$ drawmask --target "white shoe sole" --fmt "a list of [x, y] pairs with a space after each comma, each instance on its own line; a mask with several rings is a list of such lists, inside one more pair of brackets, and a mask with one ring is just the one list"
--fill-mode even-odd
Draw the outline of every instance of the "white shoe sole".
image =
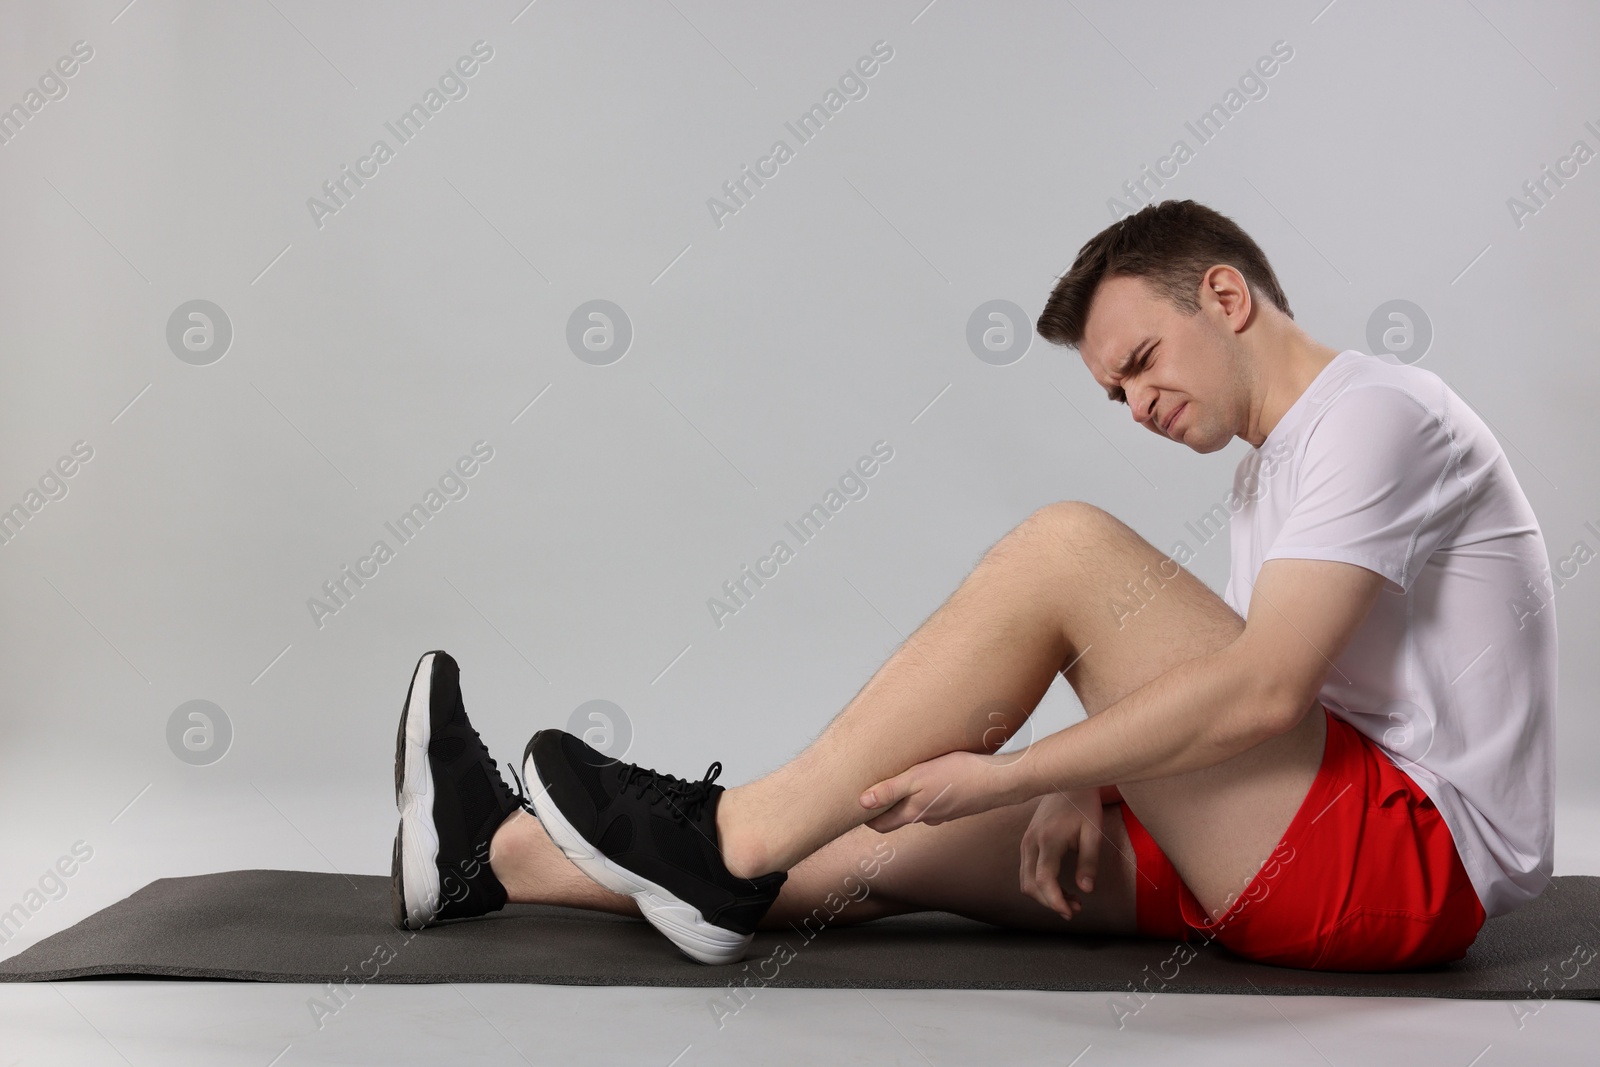
[[595, 882], [614, 892], [631, 896], [638, 903], [644, 918], [664, 934], [685, 954], [698, 962], [714, 965], [735, 963], [744, 957], [754, 935], [734, 932], [708, 923], [698, 910], [655, 883], [613, 862], [581, 836], [562, 814], [543, 786], [530, 755], [525, 761], [523, 770], [535, 811], [548, 834], [567, 857]]
[[433, 818], [434, 791], [428, 754], [431, 731], [430, 697], [434, 654], [429, 652], [417, 664], [404, 711], [403, 780], [398, 802], [401, 819], [401, 860], [407, 928], [420, 929], [433, 920], [441, 902], [441, 890], [437, 862], [440, 844]]

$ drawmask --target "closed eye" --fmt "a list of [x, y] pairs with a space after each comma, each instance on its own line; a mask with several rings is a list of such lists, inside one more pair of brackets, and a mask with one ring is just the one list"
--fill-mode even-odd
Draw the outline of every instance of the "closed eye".
[[[1153, 364], [1153, 355], [1157, 345], [1152, 345], [1134, 367], [1133, 373], [1140, 373], [1148, 369]], [[1127, 403], [1125, 391], [1120, 386], [1116, 386], [1107, 391], [1110, 400], [1123, 404]]]

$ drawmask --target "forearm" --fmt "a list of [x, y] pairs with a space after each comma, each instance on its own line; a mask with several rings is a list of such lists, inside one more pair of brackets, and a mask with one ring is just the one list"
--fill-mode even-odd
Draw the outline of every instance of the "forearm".
[[1274, 723], [1282, 720], [1281, 697], [1265, 688], [1259, 668], [1241, 662], [1232, 646], [1216, 653], [1183, 662], [1097, 714], [1034, 743], [1007, 764], [1013, 776], [1011, 792], [1023, 800], [1058, 789], [1068, 791], [1170, 776], [1215, 765], [1275, 735]]

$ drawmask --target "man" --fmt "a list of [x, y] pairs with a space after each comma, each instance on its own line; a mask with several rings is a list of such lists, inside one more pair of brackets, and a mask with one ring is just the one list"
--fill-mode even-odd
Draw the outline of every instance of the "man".
[[[1196, 930], [1259, 962], [1320, 969], [1383, 971], [1461, 959], [1484, 920], [1537, 897], [1551, 874], [1556, 630], [1543, 535], [1500, 447], [1481, 419], [1433, 372], [1319, 344], [1299, 328], [1264, 253], [1232, 220], [1189, 200], [1147, 206], [1091, 239], [1056, 286], [1037, 325], [1042, 337], [1077, 349], [1095, 382], [1149, 431], [1207, 454], [1240, 437], [1251, 446], [1216, 517], [1229, 519], [1232, 570], [1222, 599], [1182, 567], [1187, 545], [1165, 556], [1113, 516], [1081, 501], [1046, 505], [1008, 533], [801, 755], [759, 780], [729, 789], [714, 783], [720, 763], [695, 782], [609, 759], [562, 730], [539, 730], [523, 753], [531, 800], [506, 788], [464, 715], [455, 662], [440, 651], [422, 657], [403, 714], [395, 783], [403, 820], [395, 846], [395, 922], [413, 927], [487, 913], [513, 899], [644, 915], [694, 960], [736, 962], [758, 928], [860, 921], [912, 910], [946, 910], [1009, 927], [1188, 939]], [[1060, 673], [1074, 687], [1088, 717], [1017, 752], [998, 753]], [[1065, 854], [1077, 856], [1069, 890], [1060, 877]]]

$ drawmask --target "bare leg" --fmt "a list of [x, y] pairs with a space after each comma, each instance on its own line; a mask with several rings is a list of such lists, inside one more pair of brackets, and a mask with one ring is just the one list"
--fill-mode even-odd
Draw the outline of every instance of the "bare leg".
[[562, 905], [643, 917], [632, 896], [613, 892], [596, 883], [567, 858], [550, 838], [537, 818], [519, 809], [506, 819], [492, 837], [489, 857], [491, 869], [504, 886], [511, 902]]
[[[817, 739], [794, 760], [758, 781], [727, 790], [718, 806], [719, 835], [729, 870], [748, 876], [789, 868], [794, 886], [773, 906], [778, 916], [811, 911], [821, 884], [837, 885], [875, 837], [907, 841], [906, 855], [924, 858], [898, 870], [922, 872], [923, 885], [907, 874], [888, 879], [876, 905], [850, 905], [863, 918], [882, 908], [1005, 912], [1015, 902], [1022, 828], [995, 811], [935, 827], [913, 825], [883, 836], [861, 826], [867, 814], [856, 801], [862, 789], [926, 759], [954, 750], [993, 751], [1027, 718], [1059, 670], [1092, 716], [1182, 661], [1222, 648], [1240, 632], [1244, 621], [1204, 585], [1115, 518], [1087, 504], [1069, 503], [1043, 508], [996, 545], [944, 605], [907, 641]], [[1303, 800], [1321, 759], [1324, 724], [1321, 715], [1307, 715], [1296, 729], [1213, 767], [1179, 776], [1122, 785], [1123, 796], [1204, 906], [1215, 916], [1262, 865]], [[539, 832], [517, 834], [514, 817], [495, 838], [509, 853], [492, 865], [517, 899], [637, 913], [630, 901], [589, 884]], [[1120, 901], [1105, 885], [1107, 849], [1097, 891], [1086, 899], [1113, 929], [1131, 907], [1132, 875]], [[1112, 808], [1105, 822], [1109, 843], [1126, 851], [1126, 835]], [[974, 871], [969, 844], [992, 845], [991, 857]], [[517, 863], [553, 873], [550, 880], [518, 879]], [[969, 900], [972, 887], [988, 885], [997, 901]], [[851, 838], [808, 865], [806, 859], [847, 833]], [[1024, 897], [1052, 922], [1066, 921]], [[1004, 829], [986, 837], [973, 827]], [[1140, 585], [1143, 604], [1128, 592]]]
[[1071, 649], [1063, 624], [1062, 606], [1072, 595], [1071, 575], [1092, 564], [1057, 534], [1042, 510], [998, 542], [942, 606], [907, 639], [812, 744], [786, 764], [756, 782], [730, 788], [718, 804], [717, 823], [725, 862], [732, 873], [750, 877], [773, 870], [787, 869], [869, 816], [857, 801], [862, 790], [917, 763], [956, 750], [993, 751], [1027, 718], [1068, 660]]
[[[860, 825], [821, 848], [792, 869], [780, 895], [761, 924], [764, 929], [803, 923], [809, 916], [828, 925], [848, 924], [899, 913], [928, 910], [946, 911], [1008, 928], [1060, 932], [1133, 934], [1135, 930], [1134, 860], [1117, 804], [1104, 808], [1102, 852], [1094, 892], [1080, 895], [1083, 907], [1069, 921], [1020, 890], [1020, 842], [1038, 803], [1038, 798], [1022, 804], [993, 810], [941, 825], [911, 824], [884, 835]], [[830, 920], [829, 913], [839, 908], [841, 897], [852, 901]]]
[[[762, 929], [817, 928], [854, 924], [896, 914], [927, 910], [947, 911], [1009, 928], [1091, 933], [1134, 933], [1135, 868], [1118, 805], [1106, 807], [1100, 868], [1093, 894], [1082, 894], [1083, 909], [1069, 921], [1022, 893], [1019, 887], [1020, 842], [1038, 800], [935, 826], [915, 823], [884, 835], [860, 825], [821, 848], [796, 865], [760, 925]], [[584, 875], [550, 840], [537, 819], [519, 811], [508, 818], [494, 837], [490, 863], [513, 902], [552, 904], [641, 916], [632, 897], [608, 891]]]
[[[1067, 624], [1075, 642], [1092, 649], [1064, 673], [1089, 715], [1094, 715], [1184, 661], [1222, 649], [1242, 632], [1245, 621], [1206, 585], [1109, 513], [1090, 507], [1072, 523], [1073, 538], [1100, 563], [1098, 575], [1088, 578], [1080, 611], [1076, 603]], [[1318, 704], [1291, 730], [1216, 765], [1180, 775], [1118, 785], [1122, 796], [1212, 919], [1220, 916], [1234, 897], [1243, 892], [1275, 848], [1308, 793], [1322, 759], [1327, 724]]]
[[[747, 876], [790, 867], [869, 817], [856, 798], [866, 787], [927, 759], [955, 750], [992, 751], [1027, 718], [1059, 671], [1073, 686], [1091, 716], [1183, 661], [1220, 649], [1242, 632], [1243, 619], [1202, 583], [1106, 511], [1075, 501], [1043, 508], [995, 545], [961, 586], [905, 643], [811, 745], [793, 760], [757, 781], [728, 790], [718, 807], [719, 834], [729, 870]], [[1125, 784], [1121, 793], [1204, 906], [1215, 916], [1245, 887], [1275, 846], [1310, 787], [1321, 758], [1325, 726], [1321, 714], [1307, 714], [1295, 729], [1215, 766], [1175, 777]]]

